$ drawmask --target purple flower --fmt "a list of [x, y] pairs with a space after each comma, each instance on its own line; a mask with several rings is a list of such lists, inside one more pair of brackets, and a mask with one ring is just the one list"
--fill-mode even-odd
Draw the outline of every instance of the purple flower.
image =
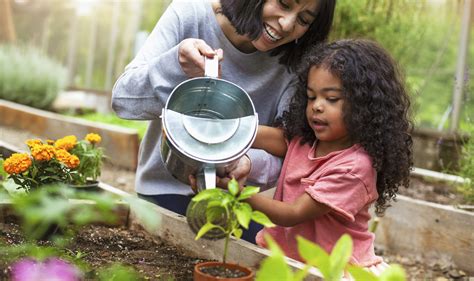
[[82, 273], [74, 266], [58, 258], [49, 258], [42, 262], [30, 258], [26, 258], [15, 263], [12, 267], [12, 281], [60, 281], [72, 281], [81, 280]]

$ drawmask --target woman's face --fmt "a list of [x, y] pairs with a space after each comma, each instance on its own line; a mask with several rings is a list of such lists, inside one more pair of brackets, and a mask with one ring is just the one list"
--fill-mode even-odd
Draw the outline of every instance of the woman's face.
[[316, 12], [318, 5], [318, 0], [268, 0], [263, 4], [262, 19], [263, 23], [261, 36], [252, 42], [253, 45], [257, 50], [265, 52], [295, 40], [303, 36], [316, 17]]

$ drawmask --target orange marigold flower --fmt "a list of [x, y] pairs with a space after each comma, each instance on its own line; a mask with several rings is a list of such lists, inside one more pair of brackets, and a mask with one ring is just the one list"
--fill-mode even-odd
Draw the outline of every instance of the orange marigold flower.
[[33, 147], [34, 145], [43, 144], [41, 140], [39, 139], [30, 139], [25, 142], [29, 148]]
[[98, 134], [92, 133], [90, 133], [86, 135], [85, 140], [89, 141], [92, 144], [96, 144], [101, 142], [101, 136]]
[[27, 153], [14, 153], [8, 158], [4, 161], [3, 166], [4, 170], [9, 174], [20, 174], [26, 171], [32, 164], [32, 163], [31, 159]]
[[68, 151], [72, 149], [77, 144], [77, 140], [76, 136], [72, 135], [69, 135], [57, 140], [56, 141], [54, 145], [56, 148], [60, 149], [64, 149]]
[[71, 155], [67, 150], [63, 149], [56, 149], [55, 152], [55, 158], [59, 161], [63, 163], [66, 163], [67, 161], [71, 156]]
[[80, 162], [80, 159], [75, 155], [70, 155], [70, 157], [64, 162], [68, 168], [73, 169], [79, 166]]
[[55, 155], [55, 149], [53, 146], [45, 144], [39, 144], [41, 145], [36, 145], [31, 148], [31, 153], [35, 160], [40, 161], [48, 161], [52, 159]]

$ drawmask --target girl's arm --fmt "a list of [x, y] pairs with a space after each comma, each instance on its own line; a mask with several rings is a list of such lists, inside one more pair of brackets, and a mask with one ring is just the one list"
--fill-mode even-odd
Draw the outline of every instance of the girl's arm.
[[256, 138], [252, 146], [254, 148], [262, 149], [276, 156], [283, 157], [285, 156], [287, 149], [287, 144], [282, 129], [278, 128], [260, 125], [258, 129]]
[[258, 210], [266, 214], [272, 222], [280, 226], [286, 227], [290, 227], [303, 222], [314, 219], [327, 213], [331, 210], [329, 207], [316, 201], [306, 193], [305, 193], [292, 203], [291, 204], [272, 199], [262, 195], [257, 194], [248, 199], [247, 202], [251, 205], [253, 209]]

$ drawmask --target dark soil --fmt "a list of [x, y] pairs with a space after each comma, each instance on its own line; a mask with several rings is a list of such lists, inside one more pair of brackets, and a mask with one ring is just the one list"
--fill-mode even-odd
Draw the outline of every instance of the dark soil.
[[[74, 256], [79, 253], [84, 256], [82, 261], [86, 262], [90, 270], [85, 273], [86, 280], [94, 280], [95, 273], [98, 269], [103, 268], [115, 263], [126, 265], [133, 267], [139, 274], [143, 280], [173, 280], [180, 281], [193, 280], [193, 269], [195, 264], [204, 260], [189, 256], [181, 250], [175, 247], [153, 239], [150, 235], [141, 230], [131, 230], [123, 228], [113, 228], [102, 226], [88, 226], [80, 230], [78, 234], [67, 248], [69, 253]], [[17, 245], [25, 241], [24, 240], [17, 225], [11, 224], [0, 224], [0, 243], [4, 243], [8, 245]], [[0, 258], [0, 280], [9, 280], [10, 269], [7, 262]]]
[[233, 269], [221, 266], [209, 266], [205, 267], [200, 267], [200, 271], [204, 273], [208, 274], [212, 276], [224, 278], [237, 278], [242, 277], [247, 275], [247, 273], [237, 269]]

